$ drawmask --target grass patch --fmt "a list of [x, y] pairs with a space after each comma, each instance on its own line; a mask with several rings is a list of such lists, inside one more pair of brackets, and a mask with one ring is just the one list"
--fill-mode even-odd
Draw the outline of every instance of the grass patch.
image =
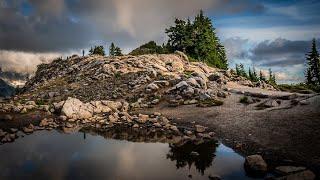
[[247, 96], [242, 96], [244, 97], [241, 97], [239, 102], [245, 104], [249, 104], [249, 100]]
[[319, 93], [320, 91], [320, 86], [309, 85], [302, 83], [298, 83], [300, 84], [283, 84], [277, 85], [277, 88], [282, 91], [292, 92], [303, 93], [312, 93], [312, 91], [317, 92]]
[[119, 72], [115, 72], [114, 75], [115, 79], [117, 79], [121, 78], [121, 73]]
[[42, 100], [36, 100], [35, 102], [38, 106], [43, 105], [45, 105], [45, 101], [41, 99]]
[[184, 71], [184, 76], [185, 74], [186, 78], [188, 78], [192, 77], [193, 71]]
[[203, 100], [198, 103], [198, 106], [201, 107], [206, 107], [219, 106], [223, 105], [223, 101], [218, 100], [214, 99], [206, 99], [208, 100]]

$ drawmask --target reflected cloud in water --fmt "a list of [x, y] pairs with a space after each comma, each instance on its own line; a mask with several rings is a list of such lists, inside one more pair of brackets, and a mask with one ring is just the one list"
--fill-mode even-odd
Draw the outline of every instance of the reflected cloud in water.
[[[172, 144], [155, 142], [150, 143], [111, 139], [90, 133], [85, 134], [80, 132], [73, 134], [64, 134], [57, 131], [40, 131], [26, 137], [18, 139], [13, 143], [1, 145], [0, 150], [1, 157], [0, 164], [0, 179], [29, 179], [33, 178], [42, 179], [186, 179], [190, 173], [194, 179], [207, 179], [209, 175], [219, 175], [225, 179], [230, 179], [234, 177], [238, 179], [247, 179], [242, 168], [243, 158], [232, 151], [226, 153], [216, 141], [212, 141], [199, 144], [188, 143], [181, 146], [177, 146]], [[190, 156], [190, 152], [197, 152], [199, 156]], [[230, 163], [226, 166], [225, 162]]]

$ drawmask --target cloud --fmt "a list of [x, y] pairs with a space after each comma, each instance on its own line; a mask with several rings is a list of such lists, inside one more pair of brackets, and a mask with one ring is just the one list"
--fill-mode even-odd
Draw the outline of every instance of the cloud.
[[311, 47], [311, 41], [294, 41], [281, 38], [278, 38], [272, 41], [264, 41], [258, 44], [250, 50], [250, 58], [253, 62], [255, 64], [262, 66], [270, 67], [279, 66], [283, 67], [301, 64], [304, 64], [305, 60], [305, 54], [310, 51]]
[[20, 52], [12, 51], [0, 50], [0, 66], [3, 71], [11, 71], [21, 73], [32, 73], [36, 70], [36, 66], [39, 64], [43, 63], [47, 63], [56, 58], [61, 56], [61, 54], [55, 53], [34, 53]]
[[[210, 14], [214, 12], [226, 14], [232, 14], [246, 12], [261, 12], [264, 6], [251, 0], [247, 0], [239, 2], [234, 0], [203, 0], [199, 1], [181, 0], [96, 0], [89, 1], [69, 0], [18, 0], [14, 1], [4, 0], [0, 0], [0, 49], [37, 52], [62, 52], [70, 50], [78, 50], [82, 48], [87, 48], [98, 42], [104, 45], [114, 41], [124, 49], [132, 48], [146, 41], [153, 40], [163, 42], [165, 39], [164, 31], [173, 21], [174, 17], [184, 18], [193, 16], [202, 9]], [[23, 13], [28, 4], [29, 9], [29, 13]]]
[[243, 39], [239, 37], [232, 37], [234, 38], [229, 38], [223, 41], [222, 44], [225, 46], [228, 59], [232, 61], [235, 59], [244, 59], [248, 57], [248, 52], [247, 48], [249, 43], [249, 40], [247, 39]]

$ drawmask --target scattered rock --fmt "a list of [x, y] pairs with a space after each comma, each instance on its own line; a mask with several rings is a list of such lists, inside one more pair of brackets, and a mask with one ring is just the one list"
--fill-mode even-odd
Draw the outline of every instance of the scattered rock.
[[137, 122], [138, 121], [140, 123], [146, 123], [148, 121], [149, 117], [149, 115], [139, 114]]
[[48, 126], [49, 124], [47, 119], [46, 118], [42, 120], [41, 119], [39, 126], [44, 127], [44, 126]]
[[195, 125], [195, 130], [197, 133], [201, 133], [205, 132], [206, 128], [206, 127], [199, 125]]
[[23, 127], [23, 132], [26, 133], [33, 133], [34, 129], [34, 127], [31, 123], [28, 127]]
[[67, 119], [67, 117], [63, 115], [61, 115], [57, 118], [61, 121], [66, 121]]
[[91, 105], [82, 103], [79, 99], [69, 97], [65, 102], [62, 108], [61, 113], [71, 119], [71, 118], [76, 119], [85, 119], [89, 118], [93, 116], [93, 110]]
[[275, 172], [282, 175], [285, 175], [293, 173], [300, 171], [306, 170], [306, 168], [304, 167], [288, 166], [279, 166], [275, 168]]
[[10, 121], [14, 118], [10, 115], [7, 114], [5, 115], [0, 119], [7, 121]]
[[155, 126], [157, 128], [161, 128], [163, 126], [161, 124], [157, 122], [158, 123], [154, 123], [153, 126]]
[[276, 179], [281, 180], [314, 180], [316, 177], [314, 173], [313, 172], [309, 170], [307, 170], [293, 174], [290, 174], [290, 175], [278, 178]]
[[263, 160], [262, 156], [258, 155], [250, 155], [252, 156], [247, 156], [245, 159], [245, 163], [244, 165], [246, 170], [249, 174], [258, 175], [264, 175], [267, 171], [267, 165], [265, 161]]
[[215, 176], [209, 175], [208, 178], [210, 180], [221, 180], [221, 177], [217, 176]]
[[279, 103], [277, 101], [273, 100], [268, 100], [262, 104], [264, 105], [262, 106], [269, 108], [274, 107], [278, 107], [279, 105]]
[[170, 129], [175, 132], [179, 132], [178, 128], [177, 127], [172, 125], [171, 127], [170, 125]]

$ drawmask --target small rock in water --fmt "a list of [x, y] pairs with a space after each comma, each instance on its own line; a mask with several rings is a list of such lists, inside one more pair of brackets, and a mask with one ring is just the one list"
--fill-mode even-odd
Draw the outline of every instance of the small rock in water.
[[137, 124], [135, 124], [131, 127], [135, 128], [139, 128], [139, 125]]
[[48, 126], [48, 124], [49, 124], [47, 119], [46, 118], [42, 120], [41, 121], [39, 125], [39, 126], [44, 127], [44, 126]]
[[15, 128], [10, 128], [10, 132], [15, 133], [19, 130]]
[[32, 133], [34, 131], [34, 127], [31, 123], [28, 127], [23, 127], [23, 132], [28, 133]]
[[210, 180], [221, 180], [221, 177], [217, 176], [215, 176], [209, 175], [208, 178]]
[[252, 156], [247, 156], [245, 160], [245, 167], [246, 171], [250, 174], [257, 175], [264, 175], [267, 171], [267, 165], [262, 156], [258, 155], [250, 155]]
[[3, 118], [0, 119], [7, 121], [10, 121], [14, 118], [12, 116], [7, 114], [6, 116], [5, 114]]

